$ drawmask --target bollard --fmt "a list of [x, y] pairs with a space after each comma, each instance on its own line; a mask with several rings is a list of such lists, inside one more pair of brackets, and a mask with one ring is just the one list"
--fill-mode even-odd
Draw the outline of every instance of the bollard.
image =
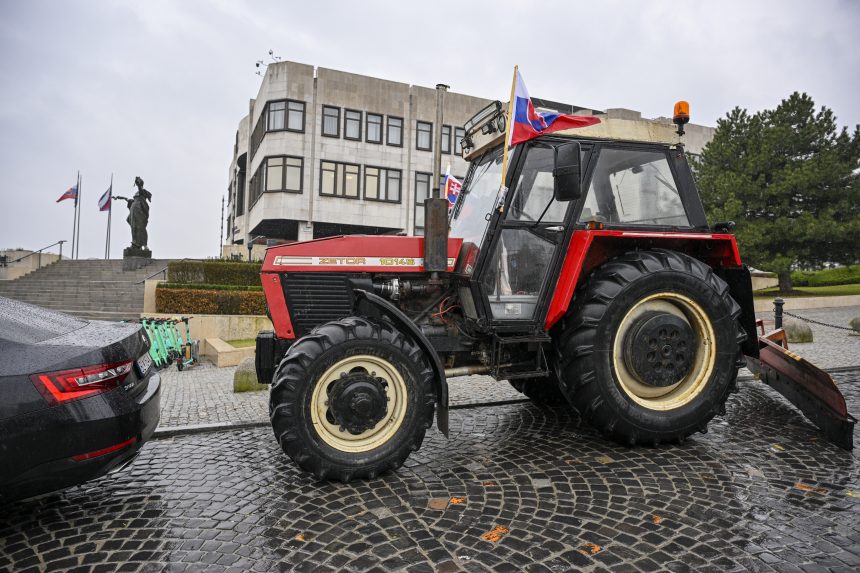
[[783, 310], [784, 300], [780, 298], [775, 298], [773, 302], [774, 306], [774, 318], [775, 324], [774, 328], [778, 329], [783, 327]]

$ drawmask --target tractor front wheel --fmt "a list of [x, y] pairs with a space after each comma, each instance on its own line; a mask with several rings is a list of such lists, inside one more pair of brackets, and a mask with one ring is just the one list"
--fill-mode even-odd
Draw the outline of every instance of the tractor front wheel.
[[555, 345], [564, 394], [586, 419], [609, 436], [628, 444], [677, 441], [696, 431], [704, 431], [711, 418], [722, 412], [729, 393], [735, 387], [740, 355], [740, 344], [746, 337], [739, 323], [740, 308], [730, 295], [728, 286], [703, 262], [673, 251], [654, 250], [628, 253], [597, 268], [577, 293]]
[[270, 417], [274, 432], [284, 452], [303, 469], [311, 472], [319, 479], [338, 479], [345, 482], [355, 478], [372, 478], [385, 471], [400, 467], [409, 454], [419, 448], [433, 417], [435, 397], [432, 385], [432, 371], [420, 348], [387, 322], [354, 316], [319, 326], [292, 345], [276, 371], [270, 397]]

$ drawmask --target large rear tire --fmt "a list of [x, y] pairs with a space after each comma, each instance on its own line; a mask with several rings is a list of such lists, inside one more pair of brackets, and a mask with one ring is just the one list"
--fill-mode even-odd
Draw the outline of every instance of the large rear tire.
[[411, 452], [419, 448], [432, 421], [435, 399], [432, 383], [432, 371], [420, 348], [389, 323], [357, 317], [349, 317], [319, 326], [292, 345], [276, 371], [270, 395], [270, 417], [274, 433], [285, 453], [303, 469], [312, 473], [319, 479], [338, 479], [345, 482], [355, 478], [372, 478], [383, 472], [399, 468]]
[[612, 438], [627, 444], [679, 441], [696, 431], [706, 431], [707, 424], [716, 414], [724, 412], [724, 404], [730, 392], [735, 389], [740, 356], [740, 344], [746, 336], [738, 321], [741, 309], [730, 295], [728, 285], [705, 264], [684, 254], [662, 249], [625, 254], [599, 267], [578, 290], [571, 309], [562, 322], [560, 335], [556, 338], [556, 355], [562, 390], [587, 421]]

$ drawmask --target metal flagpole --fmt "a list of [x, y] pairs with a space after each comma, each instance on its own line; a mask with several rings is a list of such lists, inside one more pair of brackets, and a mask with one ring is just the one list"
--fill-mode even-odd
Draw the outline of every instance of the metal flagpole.
[[108, 192], [109, 198], [108, 200], [109, 212], [107, 224], [106, 239], [105, 255], [105, 259], [109, 259], [110, 237], [111, 216], [112, 208], [112, 184], [113, 174], [111, 174], [111, 178], [110, 185]]
[[80, 183], [80, 172], [78, 171], [76, 179], [76, 190], [74, 207], [73, 212], [73, 227], [72, 242], [70, 254], [70, 259], [74, 259], [74, 254], [76, 234], [77, 224], [77, 213], [78, 191]]
[[78, 204], [76, 205], [77, 209], [77, 239], [74, 258], [79, 259], [80, 236], [80, 204], [82, 200], [82, 177], [79, 173], [78, 188]]

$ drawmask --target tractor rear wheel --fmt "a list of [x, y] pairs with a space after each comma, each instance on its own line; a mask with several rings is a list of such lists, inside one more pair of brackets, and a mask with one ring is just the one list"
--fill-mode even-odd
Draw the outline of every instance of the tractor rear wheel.
[[554, 406], [562, 405], [567, 403], [566, 399], [559, 387], [557, 379], [555, 375], [551, 373], [549, 377], [543, 378], [533, 378], [513, 380], [508, 381], [512, 387], [527, 397], [533, 402], [539, 405]]
[[746, 336], [739, 323], [740, 308], [730, 295], [728, 285], [705, 264], [684, 254], [662, 249], [625, 254], [598, 267], [576, 294], [574, 304], [563, 321], [561, 334], [555, 341], [563, 393], [589, 422], [611, 437], [627, 444], [679, 441], [695, 431], [706, 431], [707, 424], [716, 414], [724, 412], [724, 404], [730, 392], [735, 389], [741, 344]]
[[338, 479], [345, 482], [355, 478], [372, 478], [383, 472], [399, 468], [411, 452], [419, 448], [432, 421], [435, 400], [430, 367], [420, 348], [389, 323], [358, 317], [349, 317], [319, 326], [292, 345], [276, 371], [270, 395], [270, 417], [274, 433], [284, 452], [303, 469], [312, 473], [319, 479]]

